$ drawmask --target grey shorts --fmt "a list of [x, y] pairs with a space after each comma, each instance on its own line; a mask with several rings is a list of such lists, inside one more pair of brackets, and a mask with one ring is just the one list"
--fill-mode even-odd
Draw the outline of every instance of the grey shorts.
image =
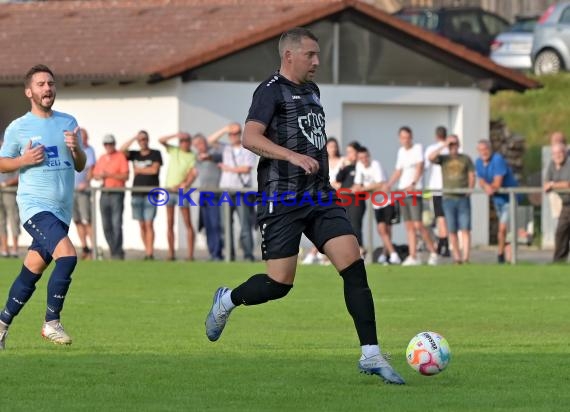
[[417, 222], [416, 221], [422, 222], [423, 205], [423, 201], [421, 197], [417, 196], [408, 196], [403, 200], [403, 204], [401, 206], [401, 215], [404, 222], [409, 221]]
[[19, 236], [20, 232], [20, 227], [19, 212], [16, 199], [16, 193], [2, 192], [4, 193], [0, 193], [0, 234], [7, 237], [7, 228], [9, 226], [12, 236]]
[[75, 193], [73, 207], [73, 221], [76, 223], [87, 224], [91, 223], [91, 191], [79, 191]]

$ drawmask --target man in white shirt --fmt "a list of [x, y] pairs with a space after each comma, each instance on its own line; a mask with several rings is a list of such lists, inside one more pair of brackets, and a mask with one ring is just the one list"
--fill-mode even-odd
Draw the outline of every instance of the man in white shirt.
[[[384, 251], [379, 257], [378, 262], [384, 264], [400, 264], [401, 260], [394, 247], [391, 240], [392, 234], [392, 222], [397, 218], [394, 205], [391, 204], [390, 199], [383, 198], [379, 194], [378, 198], [373, 199], [373, 207], [377, 223], [377, 228], [384, 245]], [[387, 197], [388, 195], [385, 191], [387, 177], [379, 161], [375, 160], [371, 160], [369, 150], [365, 147], [361, 147], [357, 152], [358, 161], [356, 165], [354, 184], [354, 191], [366, 191], [370, 192], [383, 191]]]
[[[444, 155], [448, 154], [446, 143], [447, 129], [442, 126], [438, 126], [435, 131], [436, 142], [430, 145], [426, 148], [424, 156], [425, 162], [424, 166], [427, 178], [427, 186], [429, 189], [443, 189], [442, 177], [441, 166], [433, 163], [429, 161], [431, 154], [442, 148], [440, 154]], [[449, 257], [450, 255], [448, 239], [448, 232], [442, 202], [442, 192], [435, 190], [432, 193], [433, 209], [436, 222], [438, 237], [437, 248], [437, 252], [440, 256]]]
[[[253, 186], [253, 181], [251, 173], [257, 162], [257, 158], [255, 154], [243, 147], [241, 138], [242, 130], [240, 123], [231, 123], [208, 137], [208, 142], [216, 147], [220, 138], [227, 134], [229, 142], [229, 144], [223, 145], [222, 158], [222, 162], [217, 165], [221, 168], [220, 188], [246, 192]], [[250, 261], [256, 261], [253, 252], [253, 230], [255, 215], [254, 207], [249, 205], [243, 201], [238, 202], [236, 196], [232, 196], [232, 202], [230, 218], [230, 222], [223, 222], [230, 225], [230, 239], [225, 241], [231, 241], [231, 259], [235, 260], [235, 249], [233, 239], [233, 219], [234, 211], [237, 213], [240, 221], [240, 242], [244, 255], [244, 259]], [[254, 203], [256, 199], [249, 199], [250, 204]]]
[[428, 261], [428, 265], [436, 265], [438, 261], [438, 257], [431, 238], [422, 221], [422, 215], [423, 209], [421, 192], [423, 188], [422, 177], [424, 166], [424, 160], [421, 144], [413, 144], [413, 138], [412, 131], [408, 126], [404, 126], [399, 129], [399, 139], [402, 147], [398, 150], [397, 159], [395, 170], [388, 182], [388, 189], [392, 187], [395, 183], [399, 181], [398, 189], [402, 191], [407, 192], [418, 191], [420, 195], [407, 195], [401, 204], [401, 211], [402, 217], [405, 223], [409, 246], [409, 255], [402, 264], [405, 266], [413, 266], [420, 265], [421, 261], [417, 256], [417, 245], [416, 232], [419, 231], [430, 253]]

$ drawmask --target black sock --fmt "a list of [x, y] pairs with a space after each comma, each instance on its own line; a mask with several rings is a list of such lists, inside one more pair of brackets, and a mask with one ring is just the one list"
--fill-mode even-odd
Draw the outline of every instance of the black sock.
[[35, 290], [35, 285], [41, 277], [41, 274], [36, 274], [30, 271], [27, 267], [23, 265], [20, 273], [13, 283], [9, 293], [8, 299], [5, 307], [0, 314], [0, 320], [7, 325], [11, 324], [13, 318], [18, 314], [25, 304], [30, 298]]
[[48, 282], [47, 291], [47, 307], [45, 320], [47, 322], [60, 319], [60, 313], [63, 308], [65, 298], [71, 282], [71, 276], [77, 263], [77, 256], [65, 256], [55, 260], [56, 264]]
[[353, 319], [361, 345], [378, 345], [376, 330], [376, 325], [373, 299], [367, 280], [365, 265], [363, 259], [358, 260], [340, 272], [340, 274], [344, 281], [344, 293], [346, 305], [349, 312]]
[[232, 291], [230, 296], [233, 303], [237, 306], [242, 304], [247, 305], [255, 305], [264, 303], [270, 300], [273, 300], [281, 298], [288, 294], [293, 286], [277, 282], [265, 274], [256, 274], [251, 277]]

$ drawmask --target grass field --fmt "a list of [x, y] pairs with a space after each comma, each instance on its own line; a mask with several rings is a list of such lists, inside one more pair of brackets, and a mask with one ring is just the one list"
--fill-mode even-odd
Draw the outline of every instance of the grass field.
[[565, 72], [556, 75], [536, 77], [536, 79], [544, 86], [540, 89], [530, 90], [523, 93], [504, 91], [491, 96], [491, 118], [495, 119], [500, 118], [504, 119], [508, 127], [511, 131], [524, 137], [526, 142], [526, 152], [524, 160], [525, 175], [541, 171], [541, 147], [549, 144], [549, 136], [553, 131], [560, 130], [570, 137], [570, 124], [568, 120], [567, 97], [570, 92], [570, 73]]
[[[570, 404], [570, 278], [567, 266], [485, 266], [481, 265], [404, 268], [369, 267], [369, 279], [376, 301], [376, 310], [384, 350], [393, 354], [393, 364], [409, 383], [403, 387], [384, 385], [376, 378], [356, 373], [359, 348], [352, 322], [344, 307], [340, 277], [329, 267], [300, 267], [295, 287], [286, 299], [257, 307], [237, 308], [219, 342], [211, 343], [205, 338], [203, 323], [214, 289], [223, 283], [232, 287], [253, 273], [263, 272], [263, 264], [224, 264], [132, 261], [128, 262], [82, 262], [77, 268], [62, 322], [75, 339], [71, 347], [59, 347], [42, 340], [39, 334], [44, 310], [46, 277], [39, 282], [37, 292], [11, 328], [6, 351], [0, 354], [0, 411], [164, 410], [277, 411], [558, 411], [567, 411]], [[410, 338], [422, 330], [435, 330], [445, 335], [452, 349], [452, 360], [448, 369], [436, 377], [423, 377], [408, 367], [403, 354]], [[2, 303], [20, 262], [2, 260], [0, 268], [0, 291]]]

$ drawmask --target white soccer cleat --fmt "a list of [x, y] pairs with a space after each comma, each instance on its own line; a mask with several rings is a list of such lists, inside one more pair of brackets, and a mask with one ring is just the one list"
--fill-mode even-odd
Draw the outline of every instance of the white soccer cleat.
[[216, 291], [213, 298], [213, 304], [206, 318], [205, 324], [206, 328], [206, 334], [209, 340], [213, 342], [218, 340], [228, 320], [228, 318], [233, 308], [226, 308], [222, 302], [222, 296], [227, 293], [232, 293], [229, 288], [220, 287]]
[[72, 341], [71, 337], [66, 333], [62, 325], [59, 320], [53, 320], [55, 321], [45, 322], [43, 325], [41, 333], [42, 337], [56, 344], [67, 345], [71, 345]]
[[399, 256], [396, 252], [392, 252], [390, 255], [389, 259], [389, 263], [392, 264], [401, 264], [402, 262]]
[[397, 373], [394, 370], [382, 355], [378, 354], [369, 358], [362, 357], [358, 363], [358, 367], [361, 373], [379, 376], [386, 384], [396, 384], [401, 385], [405, 384], [404, 379]]
[[377, 263], [385, 265], [388, 263], [387, 260], [386, 256], [384, 254], [380, 254], [377, 260]]
[[402, 264], [402, 266], [417, 266], [421, 265], [421, 261], [410, 256], [408, 256], [404, 261]]
[[437, 253], [430, 253], [430, 255], [427, 264], [433, 266], [438, 265], [438, 261], [439, 259]]

